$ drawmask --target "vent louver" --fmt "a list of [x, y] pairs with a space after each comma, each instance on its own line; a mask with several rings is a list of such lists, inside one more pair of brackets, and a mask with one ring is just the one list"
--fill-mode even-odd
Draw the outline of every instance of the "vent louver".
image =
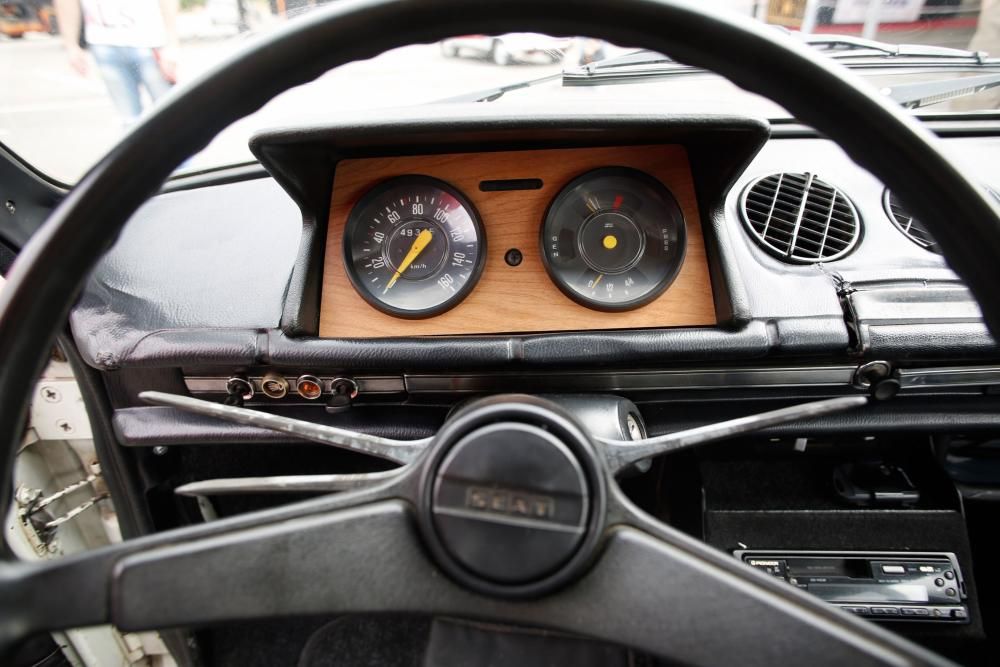
[[914, 243], [933, 252], [940, 253], [937, 243], [921, 222], [909, 212], [907, 208], [898, 198], [895, 194], [887, 189], [885, 193], [884, 202], [886, 212], [894, 225], [901, 232]]
[[741, 213], [745, 224], [756, 242], [771, 254], [785, 262], [806, 264], [832, 261], [843, 257], [855, 247], [861, 232], [860, 219], [852, 203], [837, 188], [809, 173], [777, 173], [759, 179], [750, 184], [744, 192], [741, 204]]

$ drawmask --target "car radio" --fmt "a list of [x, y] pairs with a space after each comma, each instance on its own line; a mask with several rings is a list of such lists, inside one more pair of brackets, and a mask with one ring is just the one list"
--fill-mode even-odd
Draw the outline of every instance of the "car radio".
[[969, 618], [964, 581], [954, 553], [777, 551], [740, 550], [733, 554], [748, 565], [783, 580], [847, 611], [876, 621], [910, 621], [968, 623]]

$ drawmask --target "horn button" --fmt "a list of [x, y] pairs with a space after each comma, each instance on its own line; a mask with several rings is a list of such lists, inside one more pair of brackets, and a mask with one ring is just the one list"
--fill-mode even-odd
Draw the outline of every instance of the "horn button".
[[607, 518], [607, 484], [604, 467], [590, 438], [574, 417], [547, 399], [523, 395], [502, 395], [479, 400], [463, 409], [441, 428], [425, 460], [420, 485], [418, 518], [425, 543], [440, 568], [460, 585], [493, 596], [521, 598], [537, 597], [575, 580], [591, 563]]
[[432, 500], [433, 523], [444, 548], [460, 565], [479, 577], [502, 584], [525, 584], [544, 578], [570, 559], [580, 545], [587, 530], [588, 496], [584, 471], [572, 453], [558, 438], [536, 426], [516, 423], [502, 423], [485, 427], [471, 433], [453, 446], [437, 469]]

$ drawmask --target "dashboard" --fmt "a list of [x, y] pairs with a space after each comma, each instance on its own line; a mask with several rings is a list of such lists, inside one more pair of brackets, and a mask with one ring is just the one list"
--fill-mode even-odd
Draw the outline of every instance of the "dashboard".
[[[69, 319], [76, 347], [106, 393], [115, 453], [144, 470], [142, 497], [157, 498], [159, 522], [201, 521], [200, 507], [175, 498], [175, 488], [192, 480], [220, 486], [239, 478], [383, 470], [384, 464], [258, 427], [229, 423], [145, 403], [138, 394], [151, 388], [395, 439], [431, 437], [455, 408], [476, 397], [512, 391], [560, 398], [619, 430], [604, 435], [625, 440], [631, 431], [607, 415], [633, 414], [637, 431], [657, 436], [822, 398], [867, 395], [888, 386], [893, 397], [854, 411], [764, 428], [756, 436], [658, 460], [635, 480], [653, 511], [723, 551], [751, 550], [748, 562], [784, 578], [804, 550], [835, 558], [845, 572], [864, 562], [906, 568], [899, 554], [927, 556], [913, 567], [963, 573], [969, 590], [959, 598], [927, 585], [964, 615], [939, 624], [897, 617], [922, 636], [962, 643], [984, 635], [961, 490], [939, 463], [950, 442], [972, 449], [1000, 430], [1000, 351], [968, 290], [886, 186], [830, 142], [799, 126], [770, 125], [755, 118], [586, 110], [493, 115], [487, 105], [452, 105], [379, 117], [261, 133], [250, 144], [262, 165], [207, 185], [161, 193], [142, 207], [91, 277]], [[920, 500], [903, 507], [860, 507], [862, 482], [886, 468], [921, 491]], [[957, 159], [973, 162], [985, 186], [999, 187], [999, 139], [949, 135], [940, 127]], [[210, 500], [220, 517], [280, 502], [279, 494], [221, 495]], [[891, 605], [845, 605], [858, 615]]]
[[[141, 209], [89, 281], [69, 322], [86, 362], [100, 370], [171, 369], [175, 377], [226, 377], [236, 372], [262, 376], [266, 370], [323, 377], [491, 374], [499, 382], [505, 373], [601, 372], [655, 374], [707, 369], [713, 377], [788, 378], [783, 369], [801, 367], [799, 375], [815, 378], [817, 368], [837, 367], [836, 386], [851, 388], [854, 368], [879, 359], [908, 370], [992, 361], [998, 351], [971, 296], [940, 255], [906, 237], [886, 211], [886, 188], [829, 142], [803, 130], [741, 117], [685, 117], [595, 110], [494, 117], [486, 106], [455, 105], [429, 109], [425, 117], [374, 118], [262, 133], [250, 145], [266, 169], [208, 187], [164, 193]], [[545, 225], [577, 226], [614, 208], [617, 192], [599, 195], [596, 212], [587, 209], [587, 195], [572, 194], [569, 222], [552, 213], [576, 180], [609, 170], [625, 170], [650, 188], [662, 233], [677, 234], [667, 248], [684, 252], [657, 260], [645, 303], [609, 303], [592, 286], [618, 289], [644, 256], [656, 232], [641, 234], [640, 252], [602, 274], [584, 261], [568, 272], [546, 261]], [[409, 290], [432, 301], [407, 314], [378, 308], [378, 292], [358, 291], [367, 280], [388, 284], [426, 226], [387, 220], [362, 222], [363, 200], [379, 188], [413, 178], [428, 179], [461, 198], [476, 248], [431, 248], [416, 263], [437, 257], [423, 275], [402, 272], [389, 292]], [[846, 240], [826, 262], [784, 257], [761, 240], [748, 224], [745, 195], [784, 173], [792, 189], [775, 196], [776, 208], [799, 201], [803, 223], [823, 225], [834, 208]], [[950, 138], [947, 145], [966, 160], [1000, 148], [996, 139]], [[441, 285], [456, 251], [473, 263], [462, 285]], [[400, 225], [407, 234], [392, 241], [395, 265], [370, 242]], [[813, 199], [794, 198], [794, 178], [814, 175]], [[589, 240], [588, 250], [609, 251], [617, 232]], [[794, 250], [821, 247], [802, 232]], [[345, 246], [345, 232], [352, 223], [363, 235]], [[1000, 183], [986, 162], [980, 169], [988, 185]], [[413, 205], [406, 220], [433, 220], [438, 209], [413, 216]], [[631, 225], [640, 217], [629, 211], [611, 220]], [[583, 255], [578, 237], [564, 247]], [[376, 258], [387, 264], [370, 276]]]

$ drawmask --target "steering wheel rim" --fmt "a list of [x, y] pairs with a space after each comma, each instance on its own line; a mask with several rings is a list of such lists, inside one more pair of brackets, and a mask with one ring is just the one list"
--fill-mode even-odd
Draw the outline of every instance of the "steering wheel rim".
[[[844, 69], [779, 33], [751, 21], [717, 14], [682, 0], [618, 0], [611, 18], [604, 0], [476, 0], [360, 0], [338, 3], [296, 21], [169, 98], [85, 176], [21, 252], [0, 295], [0, 394], [12, 400], [0, 416], [0, 440], [3, 444], [0, 497], [10, 498], [15, 447], [28, 410], [26, 388], [38, 377], [56, 331], [89, 272], [129, 218], [177, 166], [231, 122], [257, 109], [282, 90], [310, 81], [334, 66], [373, 56], [391, 48], [472, 32], [501, 33], [517, 31], [584, 34], [667, 53], [681, 61], [713, 70], [749, 90], [771, 98], [842, 146], [854, 160], [871, 171], [916, 208], [954, 267], [975, 294], [993, 331], [1000, 322], [1000, 295], [990, 289], [1000, 281], [1000, 216], [994, 202], [946, 158], [937, 139], [915, 120]], [[841, 632], [853, 632], [884, 647], [905, 645], [876, 630], [834, 617]], [[662, 537], [664, 528], [650, 525], [623, 502], [637, 525]], [[794, 602], [831, 621], [821, 607], [792, 596]], [[890, 658], [928, 659], [926, 655], [908, 649]], [[767, 591], [769, 584], [747, 573], [738, 576]], [[948, 234], [951, 221], [959, 221], [962, 234]], [[843, 117], [857, 117], [862, 123], [847, 127]], [[203, 99], [212, 99], [212, 114], [205, 113]], [[37, 579], [14, 577], [23, 585]]]

